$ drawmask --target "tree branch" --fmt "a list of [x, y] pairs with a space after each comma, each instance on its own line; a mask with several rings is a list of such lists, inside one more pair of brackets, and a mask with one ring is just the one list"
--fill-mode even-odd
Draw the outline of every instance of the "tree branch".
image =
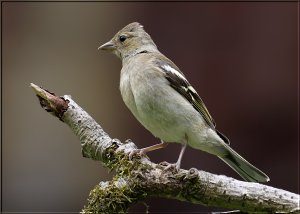
[[189, 170], [180, 169], [179, 172], [171, 168], [166, 170], [165, 164], [156, 164], [150, 161], [146, 156], [138, 157], [129, 160], [128, 155], [132, 150], [136, 149], [136, 146], [130, 139], [123, 143], [116, 139], [112, 139], [93, 118], [72, 100], [70, 96], [59, 97], [50, 92], [35, 85], [31, 85], [39, 99], [42, 108], [51, 113], [67, 124], [80, 139], [82, 150], [82, 156], [100, 161], [108, 168], [116, 171], [116, 175], [112, 181], [102, 182], [91, 191], [89, 196], [87, 205], [83, 208], [83, 212], [102, 213], [126, 213], [130, 206], [151, 196], [174, 199], [209, 206], [240, 210], [244, 212], [290, 213], [300, 213], [299, 202], [299, 195], [287, 191], [256, 183], [241, 181], [221, 175], [216, 175], [193, 168]]

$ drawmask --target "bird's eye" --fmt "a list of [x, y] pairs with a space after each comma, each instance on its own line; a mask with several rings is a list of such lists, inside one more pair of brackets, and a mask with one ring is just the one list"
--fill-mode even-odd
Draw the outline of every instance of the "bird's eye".
[[128, 38], [124, 35], [121, 35], [119, 38], [120, 41], [123, 42]]

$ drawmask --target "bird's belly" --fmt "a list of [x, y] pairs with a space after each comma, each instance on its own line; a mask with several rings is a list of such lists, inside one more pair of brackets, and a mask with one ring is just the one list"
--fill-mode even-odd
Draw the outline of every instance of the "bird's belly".
[[[199, 118], [199, 114], [194, 109], [187, 100], [177, 93], [167, 94], [174, 89], [166, 90], [163, 88], [153, 88], [148, 87], [151, 89], [143, 92], [142, 89], [134, 96], [137, 108], [137, 118], [152, 134], [166, 142], [173, 142], [182, 143], [186, 137], [187, 131], [197, 125], [194, 120]], [[197, 128], [197, 133], [199, 130], [199, 125]], [[171, 86], [165, 85], [169, 88]]]
[[172, 112], [159, 108], [154, 109], [149, 106], [143, 106], [145, 107], [139, 109], [138, 119], [145, 127], [147, 129], [155, 136], [161, 139], [166, 142], [178, 142], [178, 143], [182, 142], [185, 136], [185, 128], [183, 124], [179, 122], [178, 118], [176, 118], [176, 115], [172, 115], [171, 116]]

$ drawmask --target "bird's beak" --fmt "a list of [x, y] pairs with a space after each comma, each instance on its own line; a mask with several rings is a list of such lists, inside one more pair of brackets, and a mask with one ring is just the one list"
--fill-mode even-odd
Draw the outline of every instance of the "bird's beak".
[[111, 41], [108, 42], [104, 44], [99, 47], [98, 46], [98, 51], [100, 49], [101, 50], [105, 50], [112, 51], [116, 49], [116, 48], [115, 44]]

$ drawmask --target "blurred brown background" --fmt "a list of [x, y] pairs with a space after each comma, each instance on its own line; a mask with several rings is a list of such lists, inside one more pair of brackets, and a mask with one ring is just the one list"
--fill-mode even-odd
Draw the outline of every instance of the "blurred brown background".
[[[137, 21], [143, 24], [162, 52], [178, 65], [202, 97], [218, 125], [218, 129], [230, 138], [232, 147], [248, 160], [269, 175], [271, 179], [270, 185], [298, 193], [298, 159], [297, 70], [297, 3], [272, 2], [218, 3], [167, 3], [73, 2], [69, 3], [57, 2], [3, 2], [2, 7], [2, 58], [2, 87], [3, 91], [2, 104], [2, 135], [3, 211], [18, 212], [79, 212], [86, 202], [89, 191], [100, 181], [110, 180], [112, 175], [100, 163], [81, 157], [80, 143], [67, 126], [41, 109], [33, 92], [28, 86], [31, 82], [44, 87], [60, 95], [69, 94], [87, 111], [95, 118], [112, 137], [122, 140], [130, 138], [141, 147], [160, 142], [137, 122], [122, 102], [118, 88], [121, 63], [115, 56], [97, 50], [98, 46], [109, 40], [117, 31], [130, 22]], [[189, 148], [183, 157], [183, 168], [188, 169], [194, 167], [218, 174], [224, 174], [241, 180], [237, 174], [216, 157]], [[200, 212], [221, 210], [167, 199], [149, 199], [150, 212]], [[163, 150], [150, 153], [151, 160], [157, 162], [165, 160], [171, 162], [175, 162], [180, 149], [179, 145], [171, 145]], [[131, 208], [132, 212], [146, 210], [141, 204]]]

